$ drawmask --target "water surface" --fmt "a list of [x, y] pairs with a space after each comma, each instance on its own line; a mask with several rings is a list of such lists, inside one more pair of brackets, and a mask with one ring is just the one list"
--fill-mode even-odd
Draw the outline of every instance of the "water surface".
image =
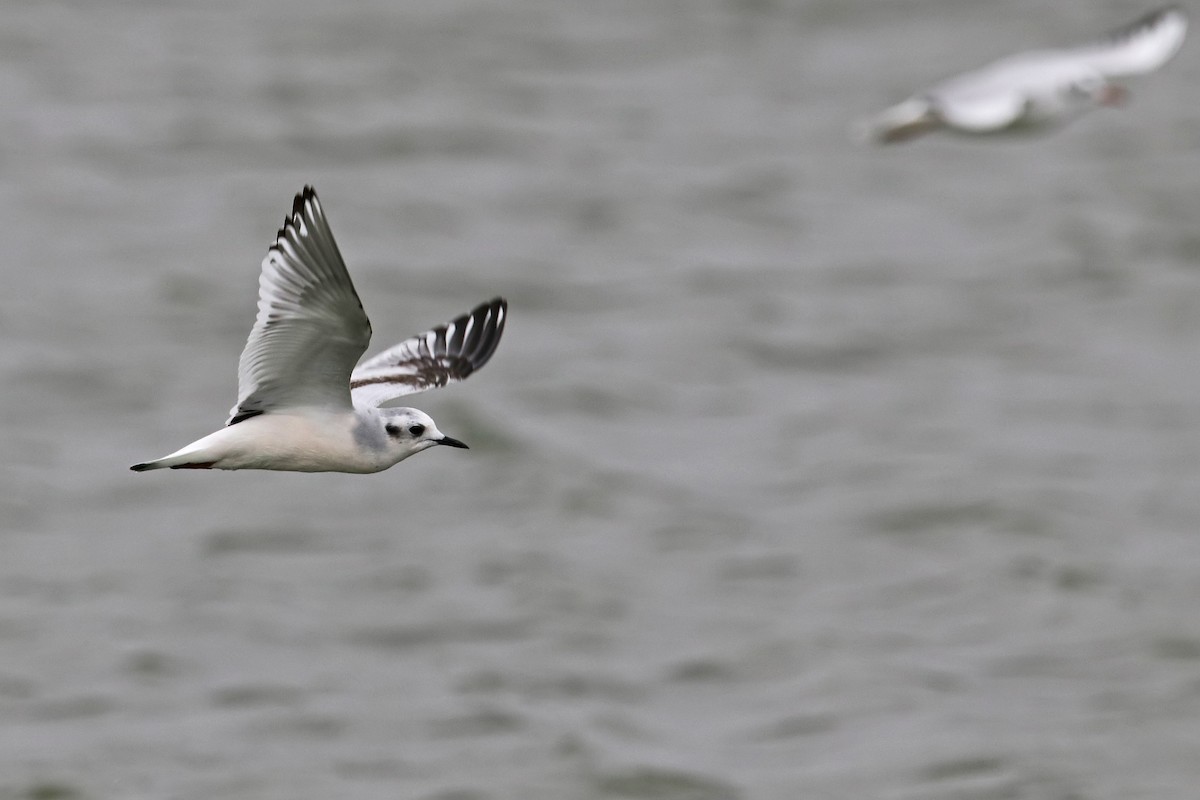
[[[1135, 85], [1130, 109], [1094, 114], [1052, 138], [995, 145], [933, 139], [886, 151], [855, 147], [847, 125], [920, 85], [1014, 49], [1070, 41], [1132, 19], [1142, 7], [1072, 3], [583, 2], [437, 3], [210, 3], [11, 3], [0, 39], [0, 212], [4, 221], [0, 343], [0, 797], [295, 798], [955, 798], [1186, 797], [1197, 783], [1200, 566], [1200, 332], [1199, 113], [1188, 99], [1200, 65], [1191, 45], [1160, 75]], [[472, 450], [427, 453], [376, 476], [127, 472], [127, 465], [171, 451], [219, 426], [235, 396], [236, 360], [253, 319], [257, 266], [295, 191], [315, 183], [383, 348], [501, 293], [511, 302], [510, 327], [494, 361], [466, 384], [413, 400]]]

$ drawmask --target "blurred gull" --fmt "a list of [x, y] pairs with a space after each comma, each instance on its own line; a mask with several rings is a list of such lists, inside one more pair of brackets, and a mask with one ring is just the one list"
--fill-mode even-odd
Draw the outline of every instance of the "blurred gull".
[[1061, 125], [1095, 107], [1119, 105], [1128, 93], [1111, 79], [1150, 73], [1160, 68], [1177, 53], [1185, 37], [1188, 22], [1181, 8], [1170, 6], [1153, 12], [1089, 44], [1069, 49], [1027, 52], [1002, 59], [980, 69], [939, 83], [861, 124], [855, 134], [867, 141], [890, 143], [904, 141], [934, 130], [943, 129], [966, 135], [979, 135], [1044, 130]]
[[239, 362], [239, 399], [223, 428], [163, 458], [130, 467], [136, 471], [169, 468], [263, 469], [309, 472], [331, 471], [367, 474], [383, 470], [414, 454], [439, 444], [465, 448], [466, 444], [442, 434], [429, 416], [414, 408], [379, 408], [387, 400], [465, 379], [491, 358], [503, 333], [507, 311], [506, 301], [498, 297], [447, 323], [393, 346], [355, 368], [373, 333], [312, 186], [295, 197], [293, 208], [262, 263], [257, 318]]

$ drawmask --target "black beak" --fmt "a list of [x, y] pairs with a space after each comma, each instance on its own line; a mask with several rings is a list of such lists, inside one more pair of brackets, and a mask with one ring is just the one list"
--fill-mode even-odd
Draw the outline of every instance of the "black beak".
[[444, 435], [437, 443], [443, 445], [465, 449], [469, 449], [467, 445], [461, 441]]

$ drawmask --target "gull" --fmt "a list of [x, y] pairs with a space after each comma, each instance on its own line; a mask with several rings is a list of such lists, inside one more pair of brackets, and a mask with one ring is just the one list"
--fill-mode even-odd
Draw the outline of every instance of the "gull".
[[338, 249], [315, 190], [308, 185], [299, 194], [261, 265], [257, 318], [239, 361], [238, 398], [225, 427], [164, 457], [130, 467], [135, 471], [162, 469], [258, 469], [309, 472], [371, 473], [384, 470], [416, 453], [438, 445], [466, 448], [464, 443], [441, 433], [431, 417], [416, 408], [379, 407], [388, 400], [466, 379], [491, 358], [503, 334], [508, 303], [498, 296], [445, 324], [404, 341], [355, 366], [369, 344], [372, 329]]
[[1150, 13], [1092, 43], [1067, 49], [1026, 52], [996, 61], [976, 71], [948, 79], [892, 107], [858, 127], [859, 138], [883, 144], [901, 142], [938, 129], [966, 135], [1030, 132], [1058, 127], [1095, 107], [1121, 105], [1129, 93], [1113, 79], [1150, 73], [1160, 68], [1175, 55], [1184, 41], [1188, 19], [1179, 7], [1169, 6]]

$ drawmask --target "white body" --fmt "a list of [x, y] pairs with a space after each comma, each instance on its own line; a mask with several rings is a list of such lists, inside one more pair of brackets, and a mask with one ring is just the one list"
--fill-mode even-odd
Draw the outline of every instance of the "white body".
[[[383, 426], [379, 412], [373, 409], [357, 411], [333, 411], [317, 408], [297, 408], [286, 411], [260, 415], [218, 430], [155, 462], [161, 468], [259, 469], [304, 472], [326, 472], [371, 473], [385, 470], [407, 457], [440, 442], [441, 435], [431, 423], [426, 431], [427, 438], [414, 439], [400, 446], [386, 446], [384, 436], [370, 437], [354, 433], [371, 424], [381, 430]], [[379, 442], [378, 446], [363, 445], [365, 440]]]

